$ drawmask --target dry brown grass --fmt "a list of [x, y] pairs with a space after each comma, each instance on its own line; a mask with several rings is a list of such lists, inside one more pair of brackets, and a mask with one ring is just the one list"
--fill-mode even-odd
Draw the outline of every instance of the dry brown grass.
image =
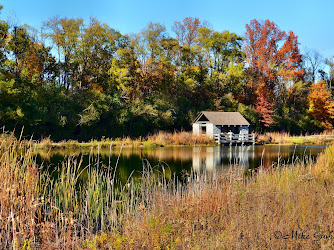
[[[1, 230], [0, 235], [0, 240], [2, 247], [12, 245], [16, 246], [19, 239], [28, 239], [30, 236], [34, 238], [36, 233], [34, 224], [35, 224], [34, 216], [36, 211], [36, 204], [35, 195], [38, 182], [38, 167], [32, 162], [31, 151], [19, 144], [17, 140], [10, 136], [9, 135], [6, 139], [2, 140], [0, 154], [1, 152], [0, 165], [0, 176], [1, 180], [0, 185], [0, 226]], [[18, 148], [22, 149], [20, 153], [14, 150]]]
[[[85, 183], [77, 182], [81, 175], [80, 159], [68, 158], [57, 168], [53, 169], [59, 177], [55, 179], [52, 173], [36, 165], [35, 160], [33, 142], [19, 141], [10, 135], [1, 141], [0, 154], [0, 249], [15, 248], [31, 249], [29, 247], [48, 249], [66, 249], [73, 248], [88, 235], [111, 228], [117, 228], [119, 224], [119, 217], [125, 207], [129, 212], [133, 206], [127, 198], [128, 191], [121, 187], [114, 177], [112, 169], [104, 170], [98, 167], [87, 166], [88, 179]], [[125, 198], [124, 203], [121, 198], [122, 194]], [[132, 193], [136, 194], [136, 190], [132, 189]]]
[[86, 245], [97, 246], [104, 246], [108, 244], [113, 247], [126, 249], [151, 248], [188, 249], [295, 249], [302, 249], [331, 248], [334, 243], [333, 223], [334, 219], [334, 201], [333, 197], [334, 183], [333, 173], [334, 157], [334, 147], [330, 147], [319, 158], [317, 162], [297, 163], [286, 166], [276, 166], [275, 168], [253, 172], [250, 177], [237, 176], [232, 172], [210, 181], [203, 179], [193, 179], [183, 191], [165, 192], [160, 191], [152, 194], [150, 202], [144, 206], [138, 207], [134, 214], [129, 214], [123, 222], [124, 226], [122, 231], [118, 234], [103, 234], [86, 241]]
[[210, 138], [204, 135], [194, 135], [194, 134], [190, 132], [186, 132], [182, 131], [184, 132], [173, 132], [175, 133], [160, 132], [156, 134], [149, 136], [148, 137], [146, 141], [154, 144], [163, 145], [209, 145], [214, 143]]
[[53, 142], [49, 137], [41, 140], [35, 143], [37, 147], [42, 148], [80, 148], [87, 147], [89, 148], [98, 146], [102, 148], [109, 148], [111, 144], [114, 147], [118, 147], [122, 146], [127, 147], [146, 147], [178, 145], [215, 145], [215, 142], [208, 137], [204, 135], [195, 135], [190, 132], [173, 132], [175, 133], [163, 132], [162, 131], [155, 134], [150, 135], [146, 137], [132, 138], [128, 137], [109, 139], [111, 138], [103, 138], [100, 140], [91, 140], [88, 142], [81, 142], [74, 140], [70, 140], [57, 142]]
[[[334, 235], [326, 238], [334, 228], [334, 192], [334, 146], [328, 148], [321, 154], [316, 162], [308, 161], [276, 166], [269, 169], [259, 169], [243, 176], [235, 165], [228, 174], [218, 174], [212, 178], [202, 175], [191, 175], [181, 183], [174, 180], [167, 181], [163, 174], [157, 177], [148, 167], [144, 170], [140, 183], [129, 182], [122, 188], [116, 188], [112, 172], [103, 172], [93, 168], [88, 171], [88, 181], [82, 186], [75, 182], [80, 175], [79, 164], [74, 161], [64, 161], [57, 180], [52, 180], [51, 175], [40, 170], [36, 165], [32, 156], [33, 147], [13, 138], [2, 140], [0, 170], [0, 240], [1, 248], [21, 247], [26, 249], [33, 247], [48, 249], [62, 249], [81, 248], [88, 249], [109, 248], [124, 249], [156, 248], [175, 249], [267, 249], [300, 249], [331, 248], [334, 243]], [[298, 237], [292, 238], [291, 231], [296, 231]], [[302, 235], [309, 235], [309, 239], [301, 239]], [[280, 233], [288, 238], [282, 240]]]
[[298, 136], [291, 136], [289, 133], [285, 132], [268, 132], [264, 134], [256, 134], [256, 142], [260, 144], [291, 144], [312, 145], [325, 145], [332, 144], [334, 141], [334, 130], [329, 131], [327, 130], [319, 134], [307, 135], [309, 134]]
[[290, 138], [291, 137], [289, 133], [283, 132], [268, 132], [264, 134], [256, 134], [256, 139], [257, 143], [276, 144], [289, 144], [291, 143]]

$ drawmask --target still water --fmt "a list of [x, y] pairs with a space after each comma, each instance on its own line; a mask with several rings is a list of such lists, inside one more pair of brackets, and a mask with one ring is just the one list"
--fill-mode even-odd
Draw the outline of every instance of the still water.
[[245, 172], [249, 169], [253, 169], [262, 166], [265, 168], [278, 163], [282, 164], [307, 160], [315, 160], [318, 154], [325, 149], [326, 146], [302, 146], [280, 145], [258, 145], [254, 146], [227, 146], [205, 147], [166, 147], [144, 148], [130, 148], [94, 149], [61, 149], [39, 150], [37, 156], [37, 162], [49, 167], [51, 169], [61, 164], [65, 158], [70, 157], [82, 158], [82, 168], [90, 164], [94, 167], [102, 167], [109, 166], [117, 170], [116, 173], [118, 177], [123, 183], [127, 181], [130, 175], [136, 178], [140, 176], [144, 165], [158, 170], [164, 168], [167, 179], [174, 175], [179, 176], [186, 171], [189, 172], [204, 172], [209, 173], [226, 172], [232, 167], [237, 167]]

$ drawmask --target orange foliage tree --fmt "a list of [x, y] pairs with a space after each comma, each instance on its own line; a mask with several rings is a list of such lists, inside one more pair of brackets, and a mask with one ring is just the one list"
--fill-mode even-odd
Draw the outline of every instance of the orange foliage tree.
[[322, 124], [324, 128], [329, 129], [333, 129], [334, 113], [334, 102], [332, 98], [332, 96], [330, 92], [327, 88], [326, 83], [323, 81], [319, 81], [318, 83], [314, 84], [310, 87], [310, 92], [308, 97], [309, 103], [309, 110], [308, 110], [311, 115]]
[[25, 67], [27, 67], [27, 73], [26, 77], [30, 80], [35, 76], [37, 77], [39, 82], [42, 82], [43, 72], [44, 65], [45, 65], [47, 60], [49, 60], [48, 55], [48, 49], [43, 46], [43, 45], [36, 42], [31, 42], [30, 44], [30, 48], [27, 52], [24, 64]]
[[172, 30], [176, 33], [177, 37], [177, 39], [180, 43], [182, 45], [186, 44], [190, 47], [194, 41], [197, 37], [197, 30], [202, 26], [201, 22], [198, 18], [188, 17], [183, 20], [183, 22], [177, 21], [175, 21], [172, 27]]

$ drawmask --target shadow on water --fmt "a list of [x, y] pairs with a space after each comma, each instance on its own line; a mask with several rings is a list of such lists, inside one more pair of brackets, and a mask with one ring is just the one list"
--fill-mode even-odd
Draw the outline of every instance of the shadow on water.
[[[115, 148], [109, 149], [62, 149], [40, 150], [37, 153], [37, 163], [48, 167], [49, 171], [53, 171], [58, 166], [68, 157], [73, 157], [82, 160], [81, 168], [85, 167], [89, 164], [94, 167], [101, 168], [106, 168], [109, 166], [113, 169], [117, 169], [116, 174], [122, 183], [126, 182], [131, 174], [134, 178], [140, 178], [143, 164], [150, 164], [151, 167], [157, 170], [164, 168], [166, 178], [169, 179], [174, 176], [181, 178], [184, 172], [206, 173], [209, 174], [224, 173], [234, 168], [245, 173], [250, 169], [255, 169], [261, 166], [265, 168], [278, 163], [286, 164], [310, 158], [314, 159], [326, 146], [313, 146], [259, 145], [254, 146], [190, 147], [130, 148], [119, 149]], [[83, 172], [83, 180], [87, 173]]]

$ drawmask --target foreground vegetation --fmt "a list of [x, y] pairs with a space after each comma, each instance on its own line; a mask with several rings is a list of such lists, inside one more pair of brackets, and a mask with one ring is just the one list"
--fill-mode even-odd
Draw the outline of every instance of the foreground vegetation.
[[[244, 173], [241, 166], [231, 166], [230, 172], [210, 176], [204, 175], [186, 174], [178, 181], [174, 179], [168, 180], [164, 177], [164, 170], [158, 173], [153, 171], [149, 164], [144, 164], [140, 182], [128, 181], [123, 187], [116, 179], [113, 166], [102, 166], [98, 161], [86, 167], [87, 180], [83, 182], [80, 177], [83, 173], [80, 164], [80, 159], [66, 158], [61, 166], [53, 171], [43, 171], [35, 164], [32, 144], [11, 138], [1, 140], [0, 182], [0, 243], [3, 249], [11, 246], [27, 248], [92, 248], [168, 248], [172, 249], [187, 248], [283, 248], [330, 248], [334, 242], [331, 232], [334, 218], [333, 206], [334, 170], [334, 147], [329, 147], [318, 158], [316, 162], [306, 158], [304, 162], [293, 162], [287, 166], [283, 163], [267, 168], [262, 167]], [[302, 235], [310, 235], [308, 239], [303, 239]], [[291, 231], [296, 231], [297, 235], [292, 236]], [[55, 173], [59, 178], [54, 178]]]

